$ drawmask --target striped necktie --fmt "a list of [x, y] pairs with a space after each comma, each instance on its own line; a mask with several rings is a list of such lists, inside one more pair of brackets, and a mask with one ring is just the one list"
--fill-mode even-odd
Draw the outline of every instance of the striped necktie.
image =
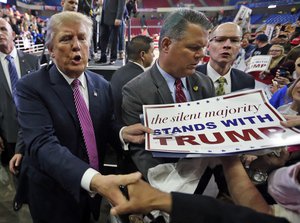
[[18, 79], [18, 75], [14, 61], [13, 57], [9, 55], [8, 54], [5, 58], [8, 62], [8, 69], [10, 77], [11, 87], [13, 97], [15, 94], [16, 82], [17, 84]]
[[97, 170], [99, 169], [99, 165], [98, 154], [95, 136], [93, 125], [89, 111], [82, 95], [79, 88], [80, 82], [78, 79], [74, 79], [72, 83], [73, 94], [77, 113], [79, 119], [80, 125], [88, 155], [90, 164], [91, 167]]
[[176, 103], [180, 103], [187, 102], [187, 99], [183, 91], [182, 84], [182, 83], [181, 79], [176, 79], [175, 82], [175, 89], [176, 87], [175, 94], [175, 99]]

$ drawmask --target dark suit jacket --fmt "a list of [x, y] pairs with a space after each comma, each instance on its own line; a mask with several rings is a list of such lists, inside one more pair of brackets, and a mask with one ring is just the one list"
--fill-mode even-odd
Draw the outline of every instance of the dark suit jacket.
[[[99, 214], [99, 207], [100, 203], [95, 199], [91, 199], [87, 192], [80, 187], [82, 177], [84, 173], [89, 167], [87, 160], [87, 154], [85, 148], [73, 98], [73, 93], [71, 87], [57, 69], [55, 65], [48, 68], [43, 68], [38, 71], [21, 79], [17, 85], [17, 105], [19, 114], [18, 119], [23, 132], [24, 140], [27, 149], [25, 154], [24, 161], [26, 164], [25, 171], [28, 177], [28, 200], [30, 207], [32, 216], [44, 222], [79, 222], [85, 208], [90, 208], [96, 216]], [[101, 76], [86, 70], [85, 74], [87, 81], [89, 100], [89, 109], [94, 128], [98, 150], [99, 160], [100, 165], [103, 164], [106, 142], [111, 141], [119, 142], [119, 131], [121, 127], [113, 119], [113, 106], [111, 98], [111, 92], [109, 83]]]
[[115, 19], [123, 20], [123, 16], [125, 8], [125, 0], [107, 0], [109, 1], [104, 1], [104, 5], [102, 11], [101, 20], [101, 24], [102, 24], [110, 26], [114, 25]]
[[[0, 104], [0, 136], [4, 138], [8, 143], [16, 143], [17, 141], [18, 126], [15, 106], [10, 89], [5, 76], [1, 63], [0, 64], [0, 99], [1, 97]], [[20, 64], [21, 76], [22, 76], [31, 72], [39, 69], [38, 57], [28, 54], [22, 52], [22, 51], [17, 50]]]
[[185, 223], [189, 222], [198, 223], [251, 223], [255, 222], [260, 223], [289, 223], [285, 218], [279, 218], [257, 212], [253, 210], [248, 208], [227, 203], [208, 196], [178, 193], [172, 192], [172, 210], [170, 215], [171, 223]]
[[[142, 106], [150, 104], [163, 104], [174, 103], [173, 99], [168, 86], [165, 80], [155, 64], [151, 69], [144, 72], [126, 84], [123, 89], [122, 117], [125, 124], [128, 125], [141, 122], [139, 115], [143, 113]], [[192, 101], [212, 97], [215, 95], [214, 86], [210, 78], [198, 72], [189, 77], [187, 77], [187, 82], [188, 88]], [[130, 145], [130, 151], [133, 159], [138, 169], [147, 180], [147, 173], [148, 169], [165, 162], [171, 162], [167, 159], [163, 159], [153, 158], [151, 153], [145, 150], [145, 145]], [[195, 88], [196, 85], [199, 88]]]
[[110, 82], [111, 82], [112, 91], [114, 102], [114, 110], [116, 118], [117, 119], [121, 121], [121, 117], [122, 111], [121, 107], [122, 103], [122, 89], [125, 84], [140, 74], [144, 71], [141, 67], [134, 63], [129, 61], [126, 65], [120, 68], [116, 71], [114, 73], [112, 77]]
[[[231, 92], [240, 91], [238, 90], [247, 89], [253, 89], [255, 86], [255, 82], [254, 78], [250, 75], [244, 72], [234, 68], [232, 68], [231, 71], [230, 75], [231, 77]], [[205, 65], [200, 65], [195, 69], [198, 71], [206, 75], [207, 75], [207, 64], [203, 64]]]

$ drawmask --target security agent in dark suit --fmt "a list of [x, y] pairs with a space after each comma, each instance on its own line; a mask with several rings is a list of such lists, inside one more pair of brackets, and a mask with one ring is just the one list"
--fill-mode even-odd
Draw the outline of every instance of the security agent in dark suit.
[[[18, 126], [16, 110], [15, 104], [13, 99], [11, 79], [10, 76], [7, 59], [5, 59], [7, 55], [10, 55], [13, 59], [17, 72], [19, 79], [24, 75], [39, 69], [39, 64], [38, 57], [23, 52], [15, 48], [14, 43], [15, 34], [12, 29], [9, 23], [4, 19], [0, 18], [0, 86], [0, 148], [1, 158], [2, 164], [6, 166], [14, 155], [18, 136]], [[22, 142], [17, 149], [18, 151], [23, 149]], [[21, 156], [17, 156], [18, 164], [21, 160]]]
[[47, 25], [46, 45], [54, 62], [52, 66], [43, 68], [20, 80], [17, 85], [17, 97], [18, 119], [23, 133], [23, 137], [26, 148], [21, 175], [26, 173], [27, 183], [19, 186], [28, 203], [33, 222], [86, 223], [90, 222], [91, 214], [95, 220], [99, 217], [100, 205], [100, 198], [99, 194], [105, 196], [113, 205], [127, 201], [119, 189], [119, 185], [126, 185], [135, 181], [141, 176], [137, 173], [129, 175], [129, 181], [125, 176], [101, 175], [98, 171], [103, 171], [103, 161], [105, 154], [105, 147], [107, 142], [119, 144], [121, 138], [125, 142], [132, 142], [136, 143], [143, 142], [143, 135], [148, 129], [140, 125], [128, 126], [121, 129], [122, 125], [118, 124], [113, 118], [113, 107], [109, 83], [101, 76], [86, 70], [88, 60], [89, 46], [92, 35], [92, 20], [81, 13], [73, 12], [62, 12], [52, 16]]
[[[175, 79], [180, 79], [183, 85], [183, 91], [187, 99], [193, 101], [215, 96], [213, 84], [209, 77], [196, 71], [196, 67], [203, 55], [203, 48], [207, 43], [207, 30], [212, 26], [204, 14], [188, 9], [181, 9], [175, 11], [168, 16], [164, 22], [160, 33], [159, 50], [159, 57], [155, 64], [148, 70], [138, 76], [126, 84], [123, 89], [122, 117], [125, 124], [141, 123], [140, 116], [143, 112], [143, 105], [152, 104], [166, 104], [175, 102]], [[154, 158], [151, 153], [145, 150], [145, 145], [140, 145], [132, 144], [130, 147], [131, 156], [135, 164], [146, 180], [148, 169], [163, 163], [175, 161], [171, 159]]]
[[[133, 79], [140, 74], [146, 70], [144, 69], [148, 67], [152, 64], [154, 56], [153, 52], [154, 50], [154, 46], [152, 38], [145, 36], [141, 35], [133, 38], [131, 40], [127, 45], [127, 49], [128, 63], [122, 67], [115, 71], [111, 79], [112, 94], [114, 101], [114, 110], [116, 119], [122, 122], [121, 113], [122, 115], [122, 107], [121, 109], [122, 101], [122, 89], [125, 84], [129, 81]], [[116, 151], [118, 159], [118, 171], [122, 173], [126, 173], [136, 171], [136, 168], [132, 161], [128, 153], [121, 148]]]
[[209, 36], [209, 41], [207, 47], [210, 57], [208, 64], [201, 65], [196, 68], [196, 70], [205, 74], [209, 76], [212, 80], [216, 88], [219, 86], [218, 79], [223, 76], [226, 80], [224, 88], [225, 90], [225, 94], [244, 89], [252, 89], [255, 87], [255, 83], [254, 78], [250, 75], [244, 72], [231, 67], [239, 51], [240, 47], [241, 36], [242, 34], [240, 28], [237, 24], [229, 22], [230, 23], [224, 23], [214, 28], [211, 32]]
[[152, 38], [143, 35], [139, 35], [131, 39], [131, 41], [127, 44], [127, 48], [126, 50], [128, 58], [128, 63], [114, 72], [111, 79], [111, 83], [112, 91], [114, 102], [114, 108], [116, 119], [122, 121], [121, 117], [122, 109], [121, 111], [122, 99], [122, 89], [125, 84], [146, 70], [144, 69], [147, 68], [152, 64], [154, 56], [153, 52], [154, 50], [154, 44]]

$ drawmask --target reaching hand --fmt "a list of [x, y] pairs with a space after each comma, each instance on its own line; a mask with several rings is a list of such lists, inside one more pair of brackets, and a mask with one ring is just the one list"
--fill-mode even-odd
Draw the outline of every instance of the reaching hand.
[[171, 206], [172, 201], [170, 193], [166, 193], [154, 188], [144, 181], [140, 180], [135, 183], [131, 184], [126, 187], [128, 187], [129, 201], [122, 204], [116, 206], [111, 209], [111, 215], [119, 215], [129, 213], [141, 214], [145, 214], [149, 213], [153, 210], [160, 210], [165, 212], [170, 213], [172, 204]]
[[300, 126], [300, 116], [294, 115], [284, 115], [284, 118], [288, 121], [281, 121], [281, 125], [283, 125], [285, 127], [293, 127]]
[[124, 203], [128, 201], [127, 200], [120, 190], [120, 186], [123, 185], [125, 186], [136, 182], [141, 178], [141, 173], [138, 172], [126, 175], [104, 175], [98, 174], [93, 177], [91, 183], [90, 188], [91, 190], [100, 194], [106, 198], [112, 205], [119, 205]]
[[125, 142], [129, 142], [137, 144], [140, 144], [144, 142], [145, 140], [145, 133], [149, 133], [149, 135], [152, 131], [151, 129], [146, 127], [141, 124], [135, 124], [125, 127], [122, 131], [122, 138], [123, 138]]

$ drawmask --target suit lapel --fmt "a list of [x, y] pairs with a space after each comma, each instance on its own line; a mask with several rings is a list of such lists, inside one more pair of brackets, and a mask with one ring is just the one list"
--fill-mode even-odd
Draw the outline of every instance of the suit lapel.
[[231, 69], [231, 75], [230, 73], [231, 79], [231, 92], [233, 92], [237, 91], [239, 83], [238, 84], [238, 80], [236, 76], [237, 76], [234, 71], [235, 70]]
[[54, 65], [50, 68], [49, 72], [49, 76], [52, 87], [55, 92], [62, 102], [62, 103], [68, 111], [72, 117], [75, 123], [77, 123], [77, 116], [76, 109], [73, 98], [73, 92], [71, 87], [57, 69], [55, 65]]
[[157, 88], [157, 92], [156, 92], [160, 100], [160, 103], [165, 104], [174, 103], [171, 93], [165, 79], [164, 78], [159, 71], [156, 64], [150, 69], [150, 74], [153, 80], [153, 82]]
[[189, 92], [191, 97], [191, 101], [195, 101], [198, 100], [203, 99], [202, 90], [201, 84], [199, 79], [196, 73], [191, 76], [187, 77], [187, 83]]
[[88, 91], [89, 101], [89, 109], [91, 118], [93, 123], [96, 123], [96, 117], [99, 113], [100, 109], [101, 109], [99, 101], [99, 97], [101, 97], [100, 93], [101, 93], [99, 88], [96, 88], [94, 85], [93, 77], [89, 74], [89, 71], [86, 71], [85, 74], [87, 82]]
[[21, 76], [22, 76], [31, 72], [32, 71], [34, 70], [31, 70], [29, 65], [28, 64], [26, 60], [26, 58], [25, 54], [21, 51], [18, 50], [17, 53], [18, 53], [19, 61]]

